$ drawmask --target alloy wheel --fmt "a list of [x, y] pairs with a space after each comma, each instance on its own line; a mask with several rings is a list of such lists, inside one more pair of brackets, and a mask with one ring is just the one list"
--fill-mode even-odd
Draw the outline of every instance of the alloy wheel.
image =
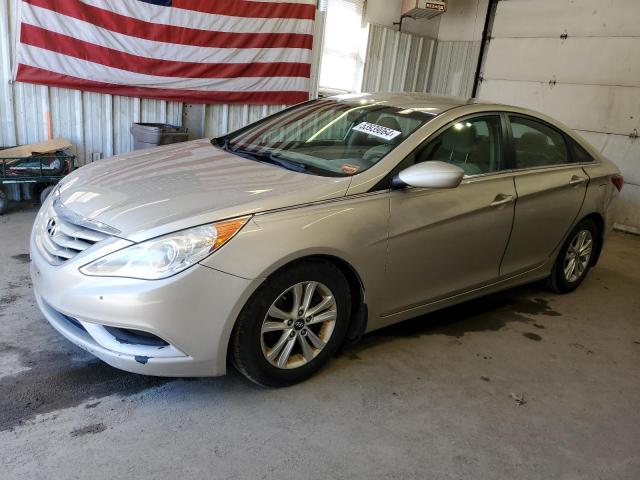
[[306, 281], [295, 284], [280, 294], [270, 307], [262, 323], [261, 330], [261, 344], [263, 355], [271, 365], [281, 369], [291, 369], [300, 367], [310, 362], [322, 351], [329, 341], [333, 333], [337, 317], [337, 306], [333, 294], [329, 288], [320, 282]]
[[589, 264], [593, 247], [593, 238], [591, 232], [586, 229], [578, 231], [572, 240], [567, 250], [563, 266], [564, 276], [567, 281], [572, 283], [580, 279], [586, 270]]

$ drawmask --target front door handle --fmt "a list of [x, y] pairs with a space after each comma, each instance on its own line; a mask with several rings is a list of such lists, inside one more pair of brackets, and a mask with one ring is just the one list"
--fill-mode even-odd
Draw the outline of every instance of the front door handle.
[[587, 178], [576, 175], [573, 175], [570, 181], [569, 180], [569, 185], [572, 186], [579, 185], [583, 183], [587, 182]]
[[495, 197], [494, 201], [490, 203], [490, 207], [495, 207], [503, 205], [510, 203], [514, 201], [514, 197], [511, 195], [503, 194], [499, 194]]

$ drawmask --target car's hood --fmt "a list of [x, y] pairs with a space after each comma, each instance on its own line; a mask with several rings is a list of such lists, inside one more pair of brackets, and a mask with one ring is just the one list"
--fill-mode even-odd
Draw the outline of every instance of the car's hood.
[[119, 236], [137, 241], [207, 222], [343, 196], [351, 179], [343, 177], [324, 177], [290, 171], [280, 167], [242, 158], [215, 147], [206, 139], [135, 152], [95, 162], [81, 168], [65, 178], [60, 189], [60, 200], [64, 206], [80, 216], [106, 224], [120, 231]]

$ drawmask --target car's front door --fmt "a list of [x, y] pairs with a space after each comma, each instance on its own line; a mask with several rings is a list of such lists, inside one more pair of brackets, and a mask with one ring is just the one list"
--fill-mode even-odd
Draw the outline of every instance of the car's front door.
[[584, 201], [588, 181], [588, 177], [579, 164], [572, 164], [571, 146], [563, 134], [551, 126], [530, 117], [517, 115], [509, 115], [515, 161], [514, 181], [518, 197], [516, 205], [513, 232], [501, 268], [501, 274], [509, 276], [532, 269], [545, 263], [550, 257], [574, 223]]
[[499, 275], [499, 265], [505, 251], [512, 225], [516, 195], [512, 175], [504, 166], [504, 138], [500, 114], [492, 114], [460, 119], [424, 143], [402, 163], [403, 167], [424, 161], [435, 160], [449, 162], [461, 167], [466, 172], [462, 182], [457, 188], [443, 190], [416, 188], [407, 188], [391, 192], [390, 202], [390, 225], [388, 267], [388, 308], [384, 316], [416, 307], [495, 280]]

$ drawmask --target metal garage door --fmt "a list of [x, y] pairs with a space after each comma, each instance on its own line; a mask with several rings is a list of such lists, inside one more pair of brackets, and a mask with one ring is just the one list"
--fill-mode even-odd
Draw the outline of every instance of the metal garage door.
[[491, 31], [491, 39], [487, 46], [479, 94], [480, 98], [524, 106], [546, 113], [559, 119], [575, 129], [620, 167], [626, 180], [618, 222], [640, 232], [640, 139], [636, 138], [640, 130], [640, 2], [635, 0], [511, 0], [498, 2]]

